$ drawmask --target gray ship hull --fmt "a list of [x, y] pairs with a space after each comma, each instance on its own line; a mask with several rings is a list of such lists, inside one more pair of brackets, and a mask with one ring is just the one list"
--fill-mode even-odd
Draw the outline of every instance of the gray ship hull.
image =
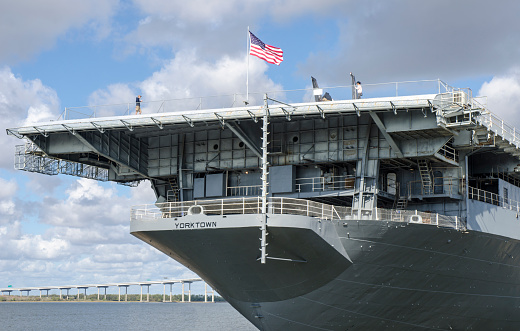
[[165, 253], [197, 273], [260, 330], [375, 330], [391, 328], [402, 330], [430, 329], [451, 330], [520, 330], [520, 294], [519, 241], [495, 235], [472, 231], [463, 232], [431, 225], [367, 220], [351, 221], [325, 221], [305, 216], [283, 215], [268, 215], [268, 258], [265, 264], [260, 263], [259, 239], [261, 215], [239, 215], [215, 216], [195, 215], [183, 217], [181, 221], [165, 218], [154, 222], [133, 220], [131, 226], [132, 234]]

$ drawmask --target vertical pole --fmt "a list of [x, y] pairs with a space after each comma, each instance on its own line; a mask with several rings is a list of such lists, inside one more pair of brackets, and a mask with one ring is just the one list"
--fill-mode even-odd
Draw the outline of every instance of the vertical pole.
[[170, 300], [168, 301], [172, 302], [172, 283], [170, 283]]
[[149, 302], [149, 291], [150, 285], [148, 285], [147, 288], [147, 302]]
[[205, 289], [204, 298], [204, 302], [207, 303], [207, 283], [205, 283]]
[[262, 131], [262, 196], [262, 206], [261, 241], [261, 263], [264, 264], [266, 263], [266, 250], [267, 222], [267, 190], [268, 186], [267, 175], [268, 175], [267, 168], [268, 163], [267, 160], [268, 153], [267, 149], [268, 141], [268, 114], [267, 93], [264, 96], [263, 120]]
[[247, 48], [246, 52], [247, 62], [246, 84], [246, 106], [249, 102], [248, 94], [249, 90], [249, 86], [248, 84], [249, 78], [249, 65], [250, 41], [250, 34], [249, 27], [248, 25], [247, 38]]
[[165, 283], [163, 283], [163, 302], [166, 302], [165, 297], [165, 292], [166, 294], [165, 289]]
[[214, 291], [216, 290], [212, 289], [212, 303], [216, 302], [214, 300]]
[[191, 302], [191, 283], [192, 282], [188, 283], [189, 288], [188, 291], [188, 302]]
[[60, 301], [62, 298], [62, 290], [60, 287]]
[[77, 294], [78, 292], [77, 296], [77, 300], [79, 300], [80, 294], [80, 290], [81, 289], [77, 288]]
[[107, 298], [107, 292], [106, 294], [107, 288], [106, 286], [104, 289], [104, 298], [105, 302]]
[[352, 99], [357, 99], [357, 95], [356, 91], [357, 92], [355, 88], [355, 77], [352, 73], [351, 71], [350, 73], [351, 79], [352, 95]]
[[125, 302], [129, 301], [127, 299], [128, 292], [127, 294], [128, 290], [128, 286], [125, 286]]
[[184, 287], [184, 282], [182, 282], [182, 302], [185, 302], [185, 297], [184, 292], [185, 294]]
[[142, 290], [143, 286], [144, 285], [140, 284], [140, 302], [144, 301], [143, 300], [143, 292]]
[[120, 288], [122, 287], [118, 286], [119, 292], [118, 298], [118, 302], [122, 301], [120, 300], [121, 298], [121, 293]]

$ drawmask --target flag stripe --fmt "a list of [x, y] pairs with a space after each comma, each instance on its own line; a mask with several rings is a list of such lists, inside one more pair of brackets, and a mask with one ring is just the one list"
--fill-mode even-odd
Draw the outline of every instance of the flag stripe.
[[257, 57], [266, 61], [266, 62], [278, 65], [283, 61], [283, 52], [280, 48], [265, 44], [252, 33], [250, 31], [250, 52], [249, 54]]

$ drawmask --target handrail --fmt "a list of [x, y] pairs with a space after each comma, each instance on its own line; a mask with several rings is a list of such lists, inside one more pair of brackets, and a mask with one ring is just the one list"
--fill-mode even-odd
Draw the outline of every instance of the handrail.
[[227, 195], [230, 196], [257, 196], [261, 194], [261, 191], [262, 185], [248, 185], [246, 186], [228, 186], [227, 189]]
[[[144, 112], [153, 113], [159, 113], [164, 112], [168, 105], [176, 105], [172, 111], [190, 109], [204, 109], [203, 104], [206, 109], [215, 108], [215, 103], [222, 108], [236, 107], [244, 105], [236, 102], [237, 98], [248, 99], [249, 106], [261, 105], [263, 102], [263, 97], [265, 93], [274, 96], [278, 96], [291, 103], [295, 100], [308, 100], [311, 95], [313, 100], [313, 89], [301, 89], [284, 90], [261, 92], [250, 92], [248, 96], [243, 93], [237, 93], [220, 95], [200, 96], [188, 98], [177, 98], [149, 101], [141, 101], [140, 104]], [[438, 79], [433, 80], [424, 80], [378, 83], [368, 84], [364, 84], [365, 95], [367, 95], [366, 91], [373, 91], [372, 95], [376, 96], [379, 92], [376, 91], [383, 91], [383, 95], [378, 96], [398, 96], [411, 95], [404, 93], [399, 93], [399, 87], [415, 85], [409, 89], [418, 94], [424, 93], [429, 94], [447, 92], [458, 90]], [[131, 102], [71, 107], [66, 107], [64, 111], [59, 116], [58, 120], [63, 119], [95, 118], [99, 116], [116, 115], [129, 115], [132, 111], [135, 102]], [[342, 86], [324, 87], [320, 89], [336, 93], [336, 95], [349, 95], [352, 88], [351, 84]], [[396, 94], [386, 92], [385, 87], [392, 87]], [[298, 95], [298, 98], [292, 97], [290, 95]], [[426, 87], [422, 86], [423, 84], [432, 85]]]
[[344, 175], [342, 176], [325, 176], [302, 178], [297, 178], [295, 184], [296, 188], [296, 192], [306, 192], [308, 188], [310, 192], [332, 190], [341, 189], [350, 189], [354, 187], [355, 176]]
[[[235, 198], [178, 202], [159, 203], [155, 205], [144, 205], [131, 207], [131, 221], [152, 221], [167, 218], [177, 219], [189, 215], [191, 211], [190, 207], [199, 205], [198, 212], [207, 215], [260, 214], [262, 202], [260, 197], [244, 198]], [[268, 214], [275, 214], [298, 215], [318, 218], [322, 220], [359, 220], [358, 212], [350, 207], [330, 205], [303, 199], [287, 198], [269, 198], [268, 203]], [[460, 229], [463, 227], [456, 216], [449, 216], [411, 210], [394, 210], [379, 208], [367, 210], [362, 210], [361, 219], [379, 221], [392, 221], [412, 223], [420, 223]]]
[[[424, 188], [421, 180], [409, 181], [408, 184], [408, 196], [413, 195], [422, 195], [445, 194], [452, 195], [456, 194], [460, 194], [462, 187], [462, 179], [453, 177], [434, 177], [432, 181], [431, 189], [424, 190]], [[442, 184], [436, 184], [434, 179], [442, 179]], [[439, 193], [434, 193], [436, 192], [443, 191]]]
[[495, 205], [510, 210], [515, 210], [518, 214], [520, 211], [520, 202], [508, 198], [504, 198], [498, 194], [472, 187], [468, 187], [468, 199], [475, 200]]

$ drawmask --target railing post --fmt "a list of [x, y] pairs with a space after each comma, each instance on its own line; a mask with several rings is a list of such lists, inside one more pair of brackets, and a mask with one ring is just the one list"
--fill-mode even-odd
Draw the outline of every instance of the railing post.
[[308, 199], [307, 202], [307, 215], [305, 216], [309, 216], [309, 205], [310, 201]]
[[223, 215], [224, 207], [224, 199], [221, 199], [221, 217]]
[[455, 216], [456, 226], [457, 231], [458, 229], [458, 218], [459, 217]]
[[440, 214], [436, 213], [436, 224], [438, 227], [438, 219], [439, 215]]
[[242, 198], [243, 202], [242, 200], [243, 208], [243, 214], [245, 214], [245, 198], [244, 197]]

